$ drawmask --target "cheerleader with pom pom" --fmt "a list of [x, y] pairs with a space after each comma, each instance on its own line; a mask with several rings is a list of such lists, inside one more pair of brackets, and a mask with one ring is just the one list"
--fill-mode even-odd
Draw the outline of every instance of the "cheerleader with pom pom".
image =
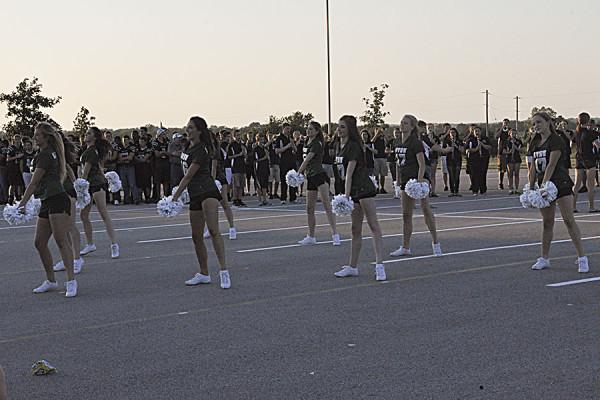
[[400, 128], [402, 138], [395, 141], [395, 150], [397, 161], [397, 178], [400, 185], [403, 216], [403, 245], [389, 255], [394, 256], [402, 256], [411, 255], [410, 242], [413, 230], [412, 220], [415, 201], [419, 200], [426, 224], [432, 236], [432, 246], [434, 256], [442, 256], [442, 250], [438, 240], [434, 215], [429, 203], [429, 183], [423, 142], [419, 138], [417, 118], [411, 115], [406, 115], [401, 119]]
[[335, 247], [340, 245], [340, 237], [336, 229], [336, 219], [333, 213], [329, 197], [330, 192], [329, 179], [322, 165], [324, 150], [324, 138], [321, 125], [315, 121], [311, 121], [307, 129], [308, 142], [303, 146], [303, 155], [304, 159], [298, 170], [298, 174], [305, 174], [308, 180], [307, 189], [307, 198], [306, 207], [308, 219], [308, 225], [309, 231], [307, 236], [297, 243], [304, 245], [316, 244], [315, 229], [316, 224], [315, 211], [317, 196], [320, 195], [332, 233], [332, 242]]
[[213, 246], [220, 266], [220, 280], [222, 289], [228, 289], [231, 285], [229, 273], [226, 266], [224, 244], [219, 231], [218, 208], [222, 198], [211, 175], [211, 167], [216, 149], [206, 122], [202, 117], [192, 117], [186, 127], [191, 146], [182, 152], [181, 157], [184, 176], [172, 198], [174, 202], [178, 201], [183, 191], [187, 188], [190, 198], [189, 214], [193, 240], [200, 270], [194, 277], [184, 283], [189, 286], [211, 283], [211, 279], [208, 269], [208, 256], [202, 232], [206, 223], [212, 239]]
[[[107, 180], [102, 171], [102, 166], [112, 148], [109, 142], [104, 139], [100, 130], [96, 127], [91, 127], [86, 133], [84, 138], [87, 148], [81, 156], [81, 163], [83, 167], [82, 178], [89, 182], [89, 192], [104, 223], [111, 242], [111, 256], [114, 260], [120, 256], [120, 250], [116, 240], [116, 235], [113, 226], [106, 204], [106, 200]], [[97, 250], [93, 240], [92, 225], [90, 219], [90, 214], [92, 201], [80, 211], [80, 216], [84, 229], [87, 244], [79, 253], [83, 256]]]
[[341, 118], [336, 132], [340, 139], [340, 145], [336, 157], [336, 166], [339, 172], [339, 176], [344, 179], [344, 195], [355, 203], [351, 216], [351, 227], [352, 235], [350, 261], [348, 266], [343, 266], [341, 270], [335, 273], [335, 277], [351, 277], [358, 276], [359, 272], [357, 265], [362, 245], [362, 228], [365, 215], [372, 234], [376, 259], [375, 276], [376, 281], [383, 281], [387, 279], [383, 262], [383, 245], [381, 229], [377, 217], [375, 199], [377, 191], [367, 172], [363, 144], [358, 131], [356, 117], [347, 115]]
[[48, 246], [49, 239], [53, 235], [67, 271], [66, 297], [73, 297], [77, 295], [77, 282], [75, 278], [73, 264], [73, 251], [68, 236], [71, 225], [70, 215], [71, 211], [71, 203], [62, 183], [66, 175], [65, 149], [61, 137], [51, 124], [43, 122], [36, 125], [34, 132], [34, 139], [40, 150], [34, 160], [35, 168], [31, 181], [18, 207], [24, 210], [31, 196], [35, 194], [42, 201], [38, 216], [35, 237], [35, 244], [46, 273], [46, 280], [38, 287], [33, 290], [34, 293], [42, 293], [58, 289], [53, 268], [52, 256]]
[[[63, 141], [65, 151], [66, 169], [66, 174], [63, 182], [63, 186], [70, 199], [71, 209], [70, 219], [71, 225], [67, 236], [73, 251], [73, 257], [74, 271], [75, 275], [80, 273], [84, 264], [83, 258], [80, 254], [80, 232], [76, 224], [76, 220], [77, 210], [81, 209], [91, 202], [89, 194], [89, 182], [82, 179], [76, 179], [75, 174], [70, 165], [75, 163], [77, 158], [76, 151], [73, 144], [61, 134], [60, 135]], [[63, 260], [61, 260], [52, 267], [55, 272], [64, 271], [66, 268]]]
[[[553, 183], [556, 188], [555, 199], [546, 207], [540, 209], [543, 220], [541, 256], [532, 267], [533, 270], [540, 270], [550, 267], [549, 254], [553, 234], [556, 206], [558, 204], [562, 217], [576, 250], [578, 257], [577, 261], [579, 273], [589, 273], [588, 259], [585, 255], [581, 240], [581, 234], [574, 217], [573, 208], [573, 182], [570, 177], [564, 158], [566, 154], [564, 150], [565, 143], [556, 132], [551, 118], [547, 113], [540, 112], [533, 115], [532, 120], [534, 135], [529, 144], [529, 153], [533, 156], [532, 165], [529, 169], [529, 187], [534, 188], [536, 184], [542, 189], [536, 192], [540, 197], [548, 195], [549, 182]], [[540, 207], [540, 202], [534, 200], [529, 189], [529, 202], [534, 206]]]
[[[237, 239], [237, 231], [234, 225], [234, 219], [233, 212], [228, 200], [229, 183], [228, 182], [225, 169], [225, 159], [227, 155], [227, 151], [223, 149], [220, 142], [212, 131], [210, 133], [214, 148], [215, 149], [211, 165], [211, 176], [215, 179], [215, 183], [219, 192], [221, 193], [221, 198], [220, 203], [229, 224], [229, 239], [233, 240]], [[210, 233], [207, 227], [205, 227], [204, 234], [204, 238], [206, 239], [210, 238]]]

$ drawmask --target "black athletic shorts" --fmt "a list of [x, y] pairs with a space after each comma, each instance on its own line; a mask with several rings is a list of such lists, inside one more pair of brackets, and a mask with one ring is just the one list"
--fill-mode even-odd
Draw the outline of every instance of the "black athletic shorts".
[[77, 195], [75, 190], [72, 186], [67, 189], [66, 190], [67, 195], [71, 197], [72, 198], [76, 199], [77, 197]]
[[573, 192], [571, 187], [565, 187], [567, 186], [563, 187], [557, 188], [558, 192], [557, 193], [557, 199], [561, 198], [566, 196], [573, 195]]
[[108, 184], [103, 184], [101, 185], [90, 185], [89, 187], [89, 191], [90, 195], [93, 195], [95, 193], [100, 191], [101, 190], [108, 191]]
[[215, 189], [214, 191], [209, 191], [211, 192], [204, 193], [199, 196], [190, 199], [189, 210], [192, 211], [199, 211], [203, 209], [202, 206], [203, 201], [209, 198], [213, 198], [219, 200], [217, 201], [222, 201], [222, 197], [220, 193]]
[[372, 198], [376, 197], [376, 191], [375, 191], [368, 193], [364, 194], [354, 197], [352, 197], [353, 202], [356, 204], [358, 204], [359, 203], [361, 199]]
[[323, 172], [316, 175], [307, 178], [307, 190], [315, 191], [318, 190], [318, 187], [325, 183], [330, 183], [330, 179], [329, 178], [326, 174], [327, 173]]
[[596, 160], [590, 159], [584, 159], [577, 157], [576, 160], [576, 169], [585, 169], [596, 168]]
[[42, 201], [40, 211], [38, 215], [40, 219], [41, 218], [48, 219], [50, 214], [60, 214], [65, 213], [69, 215], [71, 214], [71, 202], [69, 196], [64, 192], [56, 195], [48, 198]]

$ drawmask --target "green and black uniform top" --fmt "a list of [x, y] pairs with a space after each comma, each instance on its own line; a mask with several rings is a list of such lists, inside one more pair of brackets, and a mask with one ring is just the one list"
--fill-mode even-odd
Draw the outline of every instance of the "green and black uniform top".
[[[279, 154], [279, 164], [281, 165], [282, 171], [286, 171], [295, 167], [295, 158], [293, 152], [293, 147], [291, 147]], [[290, 143], [290, 139], [285, 134], [281, 133], [276, 139], [274, 143], [274, 149], [281, 149], [286, 146]]]
[[438, 151], [432, 150], [433, 146], [441, 144], [440, 140], [438, 136], [434, 134], [433, 135], [423, 134], [421, 137], [423, 142], [429, 147], [429, 151], [425, 150], [426, 158], [429, 161], [428, 166], [431, 162], [435, 162], [439, 157]]
[[306, 167], [305, 172], [306, 177], [312, 177], [325, 172], [322, 165], [324, 156], [324, 148], [322, 142], [318, 138], [314, 138], [307, 143], [307, 144], [303, 146], [303, 160], [311, 153], [315, 154], [312, 159], [311, 159]]
[[429, 137], [427, 134], [422, 134], [424, 135], [419, 136], [423, 146], [423, 151], [425, 158], [426, 165], [429, 166], [431, 165], [432, 154], [435, 153], [432, 149], [435, 144]]
[[22, 160], [22, 172], [25, 173], [32, 173], [33, 171], [33, 160], [35, 159], [36, 153], [34, 150], [29, 151], [25, 150], [24, 152], [24, 156]]
[[[150, 165], [150, 164], [152, 160], [153, 151], [150, 147], [146, 145], [145, 147], [136, 147], [135, 152], [135, 157], [134, 159], [137, 164]], [[147, 161], [146, 160], [146, 156], [150, 156]]]
[[386, 149], [388, 150], [387, 161], [389, 163], [396, 163], [395, 146], [395, 144], [397, 139], [390, 139], [386, 144]]
[[119, 165], [128, 165], [132, 163], [129, 159], [130, 154], [134, 154], [137, 152], [137, 148], [138, 147], [131, 143], [129, 145], [125, 146], [126, 145], [120, 146], [119, 147], [118, 152], [118, 156], [117, 161]]
[[573, 186], [573, 182], [569, 176], [569, 172], [564, 159], [565, 155], [565, 143], [558, 134], [550, 134], [546, 141], [542, 143], [542, 136], [538, 134], [533, 137], [530, 143], [530, 151], [532, 155], [536, 174], [536, 180], [539, 186], [542, 183], [545, 172], [550, 160], [550, 154], [554, 151], [561, 151], [561, 156], [550, 179], [559, 190], [564, 190], [569, 189]]
[[509, 136], [508, 134], [509, 130], [508, 128], [502, 128], [497, 132], [496, 136], [498, 140], [498, 145], [497, 152], [498, 156], [501, 156], [506, 149], [507, 144]]
[[[425, 153], [425, 146], [422, 140], [417, 135], [410, 135], [404, 142], [401, 138], [395, 139], [394, 150], [400, 174], [399, 178], [401, 185], [405, 185], [410, 179], [417, 179], [419, 168], [417, 157], [418, 153]], [[425, 171], [424, 178], [428, 179], [427, 169]]]
[[42, 201], [65, 192], [63, 185], [60, 180], [60, 166], [58, 156], [52, 147], [46, 147], [45, 149], [41, 149], [34, 159], [33, 164], [33, 169], [39, 168], [44, 170], [44, 174], [39, 183], [34, 195]]
[[594, 132], [586, 128], [582, 128], [580, 131], [575, 133], [573, 140], [576, 146], [576, 158], [581, 161], [589, 162], [589, 164], [594, 164], [594, 160], [596, 159], [596, 154], [593, 142], [598, 139], [598, 135]]
[[90, 187], [97, 186], [95, 187], [106, 185], [106, 178], [102, 172], [101, 165], [101, 161], [98, 152], [94, 145], [86, 149], [83, 153], [81, 157], [81, 164], [85, 170], [85, 163], [90, 163], [90, 169], [87, 177]]
[[565, 143], [565, 148], [563, 156], [561, 158], [562, 161], [565, 161], [565, 165], [567, 169], [571, 169], [571, 140], [567, 134], [561, 130], [557, 130], [557, 133]]
[[233, 155], [239, 154], [243, 152], [243, 146], [239, 141], [234, 141], [229, 144], [227, 151], [227, 155], [230, 160], [231, 158], [231, 163], [232, 173], [245, 173], [245, 161], [244, 156], [239, 156], [235, 158], [232, 158]]
[[214, 180], [211, 175], [211, 166], [212, 160], [204, 144], [201, 142], [190, 147], [181, 153], [181, 163], [184, 174], [187, 174], [188, 170], [192, 164], [198, 164], [199, 168], [198, 170], [191, 179], [187, 187], [190, 198], [195, 198], [207, 193], [215, 192], [218, 190]]
[[253, 148], [252, 152], [255, 164], [256, 164], [256, 171], [265, 171], [267, 174], [269, 171], [269, 160], [270, 159], [266, 158], [268, 149], [261, 145], [257, 145]]
[[464, 146], [463, 142], [459, 139], [451, 139], [449, 136], [443, 143], [443, 147], [446, 148], [451, 147], [452, 151], [446, 154], [447, 164], [458, 166], [462, 166], [462, 154], [460, 148]]
[[[507, 142], [507, 148], [509, 152], [507, 158], [507, 162], [510, 163], [521, 163], [522, 161], [520, 154], [521, 148], [522, 150], [523, 143], [520, 139], [516, 138], [512, 139]], [[514, 153], [512, 152], [513, 148], [515, 149]]]
[[[366, 168], [371, 169], [375, 168], [374, 167], [374, 152], [369, 150], [365, 149], [365, 156]], [[369, 140], [369, 141], [364, 142], [365, 146], [369, 149], [373, 150], [375, 148], [374, 147], [373, 143]]]
[[345, 180], [347, 170], [349, 162], [356, 161], [356, 165], [352, 177], [351, 191], [350, 195], [355, 201], [365, 197], [372, 197], [371, 195], [375, 194], [376, 190], [375, 186], [368, 174], [365, 163], [365, 157], [360, 144], [354, 141], [349, 140], [345, 145], [340, 145], [336, 157], [336, 166], [342, 180]]
[[165, 167], [169, 164], [169, 158], [168, 154], [163, 154], [168, 151], [169, 142], [165, 140], [166, 141], [162, 141], [155, 138], [151, 143], [153, 150], [160, 153], [164, 153], [159, 156], [155, 156], [154, 161], [155, 159], [155, 164], [160, 166]]

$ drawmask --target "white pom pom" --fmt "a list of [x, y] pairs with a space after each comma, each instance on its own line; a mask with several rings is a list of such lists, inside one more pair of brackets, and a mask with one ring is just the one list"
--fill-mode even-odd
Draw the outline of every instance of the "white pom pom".
[[429, 194], [429, 182], [419, 182], [415, 179], [410, 179], [405, 186], [405, 193], [410, 197], [417, 200], [427, 198]]
[[335, 195], [331, 202], [332, 209], [334, 213], [338, 216], [347, 216], [351, 214], [354, 208], [354, 204], [352, 200], [343, 195]]
[[84, 179], [80, 178], [76, 179], [73, 185], [77, 195], [76, 202], [76, 209], [80, 210], [84, 208], [91, 203], [91, 196], [89, 192], [89, 182]]
[[552, 181], [546, 181], [539, 190], [542, 197], [550, 203], [556, 200], [558, 194], [558, 190]]
[[393, 182], [394, 194], [394, 199], [399, 199], [401, 196], [401, 188], [397, 183], [396, 181]]
[[[188, 188], [184, 189], [180, 195], [179, 200], [180, 201], [185, 204], [189, 204], [190, 202], [190, 197], [187, 189]], [[178, 186], [175, 186], [172, 190], [172, 195], [174, 195], [178, 189]]]
[[219, 180], [215, 180], [215, 184], [217, 188], [217, 189], [220, 193], [222, 189], [222, 185], [220, 181]]
[[370, 175], [369, 177], [373, 183], [373, 185], [377, 188], [378, 185], [377, 182], [376, 178], [374, 176]]
[[519, 198], [523, 208], [534, 208], [529, 200], [529, 194], [530, 190], [528, 189], [526, 190], [524, 189], [522, 194], [521, 194]]
[[299, 187], [304, 181], [304, 175], [297, 173], [296, 170], [292, 169], [292, 170], [288, 171], [286, 175], [286, 181], [289, 186], [294, 187]]
[[550, 204], [542, 195], [539, 189], [537, 190], [530, 190], [529, 192], [528, 199], [533, 208], [545, 208], [549, 206]]
[[181, 201], [173, 201], [172, 195], [161, 199], [157, 204], [157, 210], [158, 214], [164, 217], [169, 218], [175, 217], [181, 213], [183, 209], [184, 205]]
[[117, 173], [113, 171], [110, 171], [105, 174], [105, 178], [107, 179], [109, 188], [109, 191], [114, 193], [120, 191], [122, 187], [122, 184], [120, 179]]
[[38, 215], [41, 207], [41, 200], [32, 197], [28, 202], [25, 207], [25, 213], [20, 213], [18, 205], [8, 205], [4, 207], [3, 213], [3, 217], [9, 225], [19, 225], [28, 222], [34, 218]]

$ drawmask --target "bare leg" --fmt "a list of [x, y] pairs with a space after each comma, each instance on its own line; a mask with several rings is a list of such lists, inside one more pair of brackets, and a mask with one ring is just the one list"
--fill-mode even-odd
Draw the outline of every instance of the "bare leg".
[[376, 210], [376, 206], [374, 198], [368, 198], [360, 200], [361, 207], [367, 219], [367, 222], [370, 228], [372, 233], [374, 249], [376, 257], [376, 263], [378, 264], [382, 263], [383, 259], [383, 247], [382, 234], [380, 226], [378, 220]]
[[49, 221], [54, 238], [62, 258], [67, 274], [68, 281], [71, 281], [75, 279], [73, 263], [73, 252], [68, 237], [71, 227], [71, 218], [68, 214], [65, 213], [61, 214], [53, 214], [49, 215]]
[[228, 185], [222, 185], [221, 192], [222, 199], [220, 203], [224, 211], [224, 212], [229, 224], [229, 227], [232, 228], [234, 227], [234, 219], [232, 210], [229, 203], [227, 195], [228, 191]]
[[574, 195], [573, 196], [573, 209], [576, 210], [577, 208], [577, 199], [579, 190], [583, 187], [584, 174], [585, 170], [581, 169], [576, 169], [575, 180], [575, 184], [573, 188]]
[[[330, 199], [330, 186], [326, 183], [318, 187], [318, 192], [325, 210], [327, 218], [331, 228], [333, 235], [337, 234], [336, 219], [335, 215], [332, 211]], [[306, 193], [310, 194], [310, 190]]]
[[309, 229], [308, 235], [311, 237], [315, 237], [315, 227], [316, 223], [315, 212], [315, 208], [318, 192], [315, 190], [307, 190], [307, 196], [306, 209], [307, 213], [308, 231]]
[[77, 227], [76, 222], [76, 207], [75, 203], [76, 203], [75, 199], [71, 199], [71, 214], [70, 218], [71, 222], [71, 227], [69, 233], [69, 238], [73, 252], [73, 259], [80, 259], [80, 233]]
[[96, 206], [106, 227], [107, 233], [111, 241], [111, 245], [116, 243], [116, 236], [108, 210], [106, 204], [105, 194], [104, 190], [101, 190], [93, 194], [93, 198], [96, 204]]
[[510, 163], [507, 166], [508, 176], [508, 180], [509, 190], [514, 190], [514, 186], [513, 185], [514, 181], [513, 178], [514, 168], [514, 164]]
[[412, 220], [415, 201], [402, 190], [401, 199], [402, 208], [403, 216], [403, 247], [406, 249], [410, 249], [410, 242], [412, 234], [413, 228]]
[[34, 242], [36, 250], [37, 250], [44, 268], [46, 275], [46, 279], [51, 282], [56, 282], [56, 281], [53, 269], [53, 262], [51, 253], [48, 247], [48, 241], [52, 235], [52, 231], [49, 219], [38, 217], [37, 222]]
[[589, 208], [590, 212], [595, 210], [594, 203], [594, 195], [596, 168], [590, 168], [587, 172], [587, 180], [588, 196]]
[[[90, 219], [90, 214], [92, 205], [92, 201], [87, 206], [82, 209], [80, 213], [80, 218], [82, 222], [86, 239], [86, 244], [93, 244], [93, 236], [92, 225]], [[104, 194], [104, 191], [101, 192]]]
[[553, 238], [553, 231], [555, 215], [556, 203], [557, 202], [553, 202], [549, 207], [539, 209], [542, 215], [543, 221], [542, 242], [541, 257], [548, 259], [549, 255], [550, 248], [551, 242]]
[[520, 163], [516, 163], [518, 164], [514, 164], [514, 176], [515, 188], [514, 186], [515, 191], [519, 191], [520, 185]]
[[364, 216], [360, 203], [359, 204], [355, 204], [355, 206], [351, 216], [352, 223], [351, 227], [352, 235], [351, 246], [350, 267], [357, 268], [360, 253], [362, 244], [362, 227]]
[[421, 206], [424, 216], [425, 222], [431, 234], [433, 243], [438, 243], [438, 240], [436, 228], [435, 217], [433, 212], [429, 204], [429, 199], [425, 198], [421, 200]]
[[212, 239], [212, 243], [220, 265], [220, 270], [225, 270], [227, 269], [226, 265], [224, 243], [219, 231], [218, 210], [219, 202], [213, 198], [209, 198], [203, 201], [202, 206], [204, 214], [204, 218]]
[[571, 201], [570, 196], [566, 196], [557, 200], [562, 217], [566, 227], [572, 240], [574, 246], [576, 250], [578, 257], [582, 257], [586, 255], [585, 254], [582, 243], [581, 238], [581, 233], [575, 220], [571, 206]]
[[203, 238], [203, 233], [205, 222], [204, 212], [201, 210], [190, 210], [189, 214], [192, 233], [192, 237], [198, 262], [199, 262], [200, 273], [204, 275], [209, 275], [208, 266], [207, 250]]

